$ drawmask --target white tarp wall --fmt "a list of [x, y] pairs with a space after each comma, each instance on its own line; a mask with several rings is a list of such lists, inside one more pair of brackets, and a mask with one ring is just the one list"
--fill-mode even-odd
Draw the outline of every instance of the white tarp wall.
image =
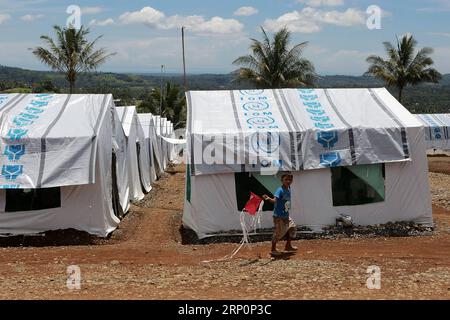
[[[150, 168], [148, 156], [148, 146], [146, 145], [144, 132], [140, 123], [134, 106], [128, 107], [117, 107], [117, 112], [121, 120], [125, 134], [127, 138], [127, 146], [129, 167], [128, 169], [131, 201], [141, 200], [144, 196], [144, 192], [149, 192], [151, 188]], [[140, 151], [138, 155], [138, 145], [139, 144]]]
[[161, 160], [163, 165], [163, 169], [165, 170], [168, 164], [168, 151], [167, 142], [161, 137], [165, 137], [165, 130], [166, 118], [161, 118], [160, 116], [156, 116], [156, 126], [158, 139], [160, 143], [161, 147]]
[[165, 151], [163, 143], [165, 141], [161, 138], [162, 134], [161, 136], [162, 131], [161, 124], [162, 121], [160, 116], [154, 116], [155, 128], [156, 130], [157, 140], [159, 147], [160, 162], [162, 165], [162, 171], [164, 171], [166, 167], [165, 159], [164, 154]]
[[[235, 174], [241, 173], [262, 172], [263, 159], [253, 156], [261, 148], [277, 151], [278, 162], [268, 163], [281, 171], [293, 171], [294, 176], [290, 214], [298, 224], [316, 229], [333, 224], [340, 213], [351, 214], [356, 224], [367, 225], [397, 221], [413, 221], [426, 224], [432, 224], [431, 198], [429, 190], [423, 125], [384, 89], [284, 89], [280, 90], [258, 90], [191, 92], [187, 94], [188, 108], [187, 149], [188, 157], [187, 184], [183, 223], [202, 237], [231, 230], [240, 230], [239, 211], [237, 207], [237, 187]], [[385, 197], [383, 202], [350, 206], [333, 206], [331, 168], [338, 167], [349, 167], [376, 163], [385, 165]], [[234, 160], [233, 164], [218, 161], [205, 163], [203, 157], [211, 150], [224, 150], [224, 158]], [[273, 227], [272, 212], [265, 212], [262, 217], [262, 228]], [[269, 141], [258, 137], [260, 131], [275, 133], [277, 138]]]
[[[99, 236], [105, 236], [116, 228], [120, 220], [115, 215], [112, 205], [112, 191], [111, 162], [113, 143], [114, 103], [111, 95], [18, 94], [0, 95], [1, 135], [1, 143], [0, 212], [0, 233], [13, 235], [38, 233], [53, 230], [73, 228]], [[50, 200], [60, 200], [60, 205], [43, 209], [11, 212], [8, 207], [20, 197], [28, 198], [34, 188], [42, 192], [46, 192], [51, 188], [59, 193], [60, 197], [55, 197]], [[38, 201], [47, 200], [44, 194]], [[37, 205], [33, 199], [29, 206]], [[19, 206], [25, 203], [14, 203]]]
[[144, 131], [145, 137], [145, 142], [148, 146], [148, 159], [150, 166], [151, 183], [157, 180], [158, 173], [156, 168], [161, 166], [159, 165], [161, 164], [155, 163], [157, 158], [155, 155], [155, 151], [153, 143], [154, 137], [156, 134], [154, 130], [154, 124], [153, 119], [151, 114], [146, 114], [138, 113], [139, 120]]
[[417, 114], [416, 117], [424, 124], [425, 128], [425, 137], [428, 150], [438, 149], [444, 151], [450, 151], [450, 114]]

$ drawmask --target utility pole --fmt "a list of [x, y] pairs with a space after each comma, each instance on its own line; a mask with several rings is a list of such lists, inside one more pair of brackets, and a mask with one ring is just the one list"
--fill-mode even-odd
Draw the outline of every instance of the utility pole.
[[160, 102], [159, 115], [162, 116], [162, 112], [163, 96], [163, 73], [164, 65], [161, 65], [161, 70], [160, 87]]
[[184, 32], [185, 28], [184, 25], [181, 29], [182, 33], [182, 47], [183, 65], [183, 71], [184, 85], [184, 89], [186, 93], [188, 90], [186, 74], [186, 69], [185, 52], [185, 47]]

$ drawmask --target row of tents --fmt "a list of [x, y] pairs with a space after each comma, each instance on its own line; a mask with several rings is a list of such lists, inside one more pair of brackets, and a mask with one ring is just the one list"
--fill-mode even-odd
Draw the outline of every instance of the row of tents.
[[[240, 214], [251, 194], [272, 195], [280, 185], [279, 178], [281, 172], [290, 171], [294, 176], [290, 214], [298, 224], [316, 231], [334, 223], [339, 214], [349, 214], [357, 225], [370, 225], [396, 221], [411, 221], [427, 225], [432, 225], [431, 197], [428, 182], [426, 149], [450, 150], [450, 115], [413, 115], [384, 89], [280, 89], [276, 90], [192, 91], [187, 93], [188, 118], [186, 130], [174, 131], [174, 126], [167, 119], [149, 114], [138, 114], [135, 107], [115, 107], [112, 95], [16, 94], [0, 94], [1, 153], [0, 194], [0, 235], [32, 234], [52, 230], [73, 228], [104, 237], [115, 229], [133, 201], [141, 200], [161, 174], [179, 153], [184, 153], [187, 166], [183, 225], [195, 231], [201, 238], [241, 229]], [[261, 228], [272, 228], [271, 203], [262, 207]], [[180, 144], [177, 139], [187, 139], [187, 145]]]
[[173, 145], [165, 141], [174, 137], [174, 125], [165, 118], [148, 114], [138, 114], [135, 107], [116, 107], [112, 95], [18, 94], [0, 94], [1, 153], [0, 196], [0, 235], [34, 234], [52, 230], [74, 228], [103, 238], [115, 229], [130, 206], [130, 201], [140, 201], [176, 155]]

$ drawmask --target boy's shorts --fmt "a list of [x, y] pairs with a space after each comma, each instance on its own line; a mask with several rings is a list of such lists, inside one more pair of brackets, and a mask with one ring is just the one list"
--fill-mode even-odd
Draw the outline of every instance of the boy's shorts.
[[273, 238], [271, 238], [275, 241], [280, 241], [289, 231], [289, 235], [292, 240], [295, 237], [296, 233], [296, 226], [292, 218], [288, 217], [288, 218], [277, 217], [273, 216], [274, 224], [274, 231]]

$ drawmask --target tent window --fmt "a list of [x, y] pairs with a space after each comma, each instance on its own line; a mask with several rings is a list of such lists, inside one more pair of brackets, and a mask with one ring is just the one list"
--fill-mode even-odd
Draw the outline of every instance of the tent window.
[[30, 189], [6, 189], [6, 201], [5, 212], [31, 211], [38, 210], [48, 209], [61, 207], [61, 200], [60, 187], [56, 187], [52, 188]]
[[[235, 173], [235, 189], [237, 205], [237, 211], [242, 211], [250, 198], [251, 192], [261, 197], [266, 194], [272, 197], [274, 192], [280, 185], [280, 179], [275, 175], [262, 175], [255, 173], [241, 172], [243, 173]], [[268, 201], [265, 201], [263, 206], [262, 211], [273, 211], [274, 205]]]
[[336, 167], [331, 169], [332, 175], [332, 184], [333, 206], [349, 206], [367, 204], [379, 202], [383, 202], [385, 199], [385, 164], [373, 164], [371, 165], [361, 165], [349, 167]]

